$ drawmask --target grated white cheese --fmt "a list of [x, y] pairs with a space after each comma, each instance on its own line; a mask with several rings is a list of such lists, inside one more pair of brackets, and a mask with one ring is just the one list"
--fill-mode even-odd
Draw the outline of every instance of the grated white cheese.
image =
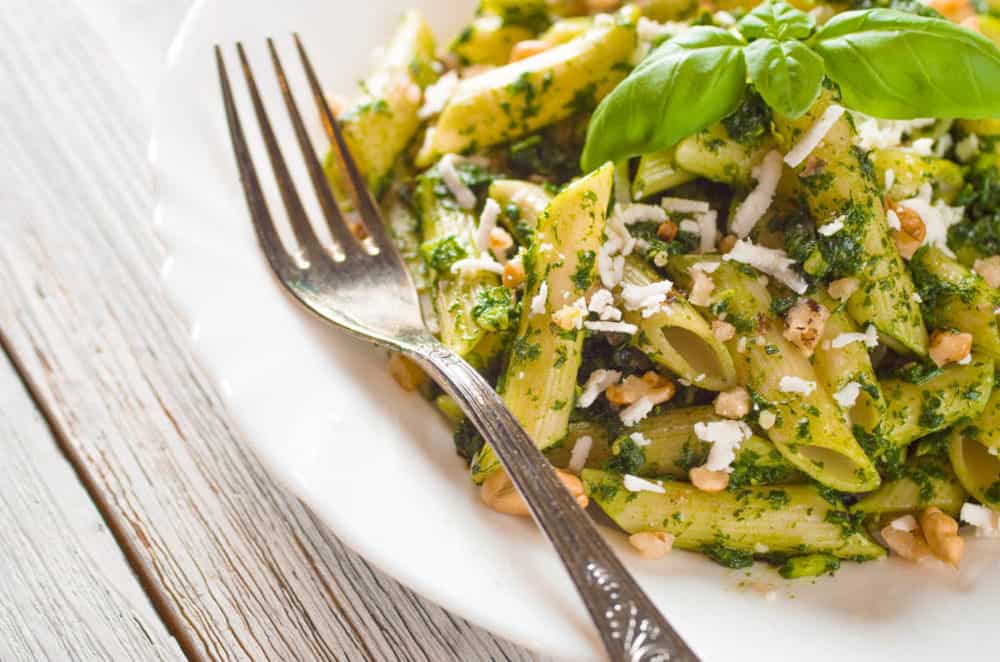
[[918, 524], [913, 515], [908, 514], [903, 516], [902, 516], [895, 519], [890, 522], [890, 527], [895, 530], [906, 532], [914, 531], [918, 528]]
[[639, 330], [636, 325], [624, 322], [606, 321], [585, 321], [583, 324], [584, 327], [592, 331], [604, 333], [618, 333], [630, 335], [634, 335]]
[[714, 273], [719, 267], [721, 263], [719, 262], [714, 262], [704, 261], [695, 263], [691, 266], [691, 270], [699, 270], [707, 274]]
[[849, 409], [854, 406], [861, 392], [861, 385], [855, 381], [850, 381], [832, 395], [835, 400], [843, 409]]
[[968, 502], [962, 505], [960, 513], [960, 519], [976, 528], [977, 537], [996, 537], [1000, 536], [1000, 516], [992, 510], [984, 506]]
[[454, 94], [459, 84], [458, 72], [453, 70], [440, 77], [437, 82], [427, 87], [424, 92], [424, 103], [418, 111], [418, 119], [426, 120], [440, 113]]
[[571, 473], [578, 474], [583, 470], [586, 464], [593, 445], [593, 438], [587, 434], [578, 438], [574, 444], [567, 467]]
[[588, 408], [596, 401], [597, 397], [603, 393], [607, 388], [620, 382], [622, 375], [620, 371], [612, 370], [598, 369], [591, 373], [583, 387], [576, 404], [577, 408]]
[[804, 278], [791, 268], [795, 261], [788, 257], [784, 251], [755, 245], [749, 241], [738, 239], [732, 250], [723, 256], [724, 260], [748, 264], [780, 281], [798, 294], [803, 294], [807, 290], [808, 285]]
[[944, 158], [946, 154], [954, 144], [954, 140], [950, 133], [945, 133], [938, 137], [935, 149], [934, 150], [934, 155], [938, 158]]
[[699, 253], [708, 253], [713, 251], [715, 247], [718, 235], [717, 224], [717, 212], [713, 210], [696, 215], [696, 219], [698, 224], [698, 233], [700, 237]]
[[841, 215], [834, 220], [821, 226], [817, 231], [820, 234], [827, 237], [832, 236], [840, 231], [844, 228], [844, 221], [846, 220], [846, 216]]
[[615, 238], [609, 238], [599, 251], [596, 260], [599, 276], [604, 287], [608, 289], [613, 289], [620, 283], [624, 275], [624, 257], [616, 254], [621, 249], [621, 244], [620, 240], [615, 246]]
[[700, 231], [701, 229], [699, 224], [697, 221], [690, 219], [685, 219], [680, 222], [678, 227], [680, 231], [687, 232], [687, 233], [700, 235]]
[[604, 321], [618, 321], [622, 319], [622, 314], [620, 310], [614, 306], [614, 295], [608, 290], [602, 288], [593, 294], [588, 306], [588, 310], [598, 314], [599, 318]]
[[926, 233], [924, 244], [933, 245], [950, 256], [954, 256], [947, 244], [947, 234], [950, 227], [964, 219], [964, 207], [951, 207], [941, 200], [932, 203], [933, 195], [933, 189], [930, 183], [924, 183], [916, 197], [901, 201], [899, 204], [916, 212], [920, 217], [925, 225]]
[[652, 402], [647, 396], [643, 396], [639, 400], [620, 411], [619, 415], [622, 422], [625, 426], [629, 427], [633, 426], [645, 418], [650, 412], [654, 406]]
[[624, 225], [629, 225], [641, 222], [654, 222], [661, 223], [667, 219], [667, 214], [663, 208], [653, 205], [634, 203], [635, 204], [617, 205], [613, 217], [618, 217]]
[[666, 302], [666, 298], [674, 286], [668, 279], [643, 286], [627, 285], [622, 289], [622, 297], [626, 310], [632, 311], [641, 310], [643, 318], [651, 317], [661, 310], [661, 306]]
[[823, 140], [828, 132], [832, 128], [845, 112], [844, 108], [837, 104], [831, 104], [784, 157], [785, 163], [794, 168], [799, 166]]
[[735, 459], [736, 452], [742, 443], [751, 436], [752, 432], [749, 426], [742, 421], [724, 420], [723, 421], [701, 422], [695, 423], [694, 430], [696, 437], [701, 441], [712, 444], [707, 460], [703, 467], [711, 471], [732, 471], [731, 465]]
[[972, 360], [972, 355], [971, 350], [968, 354], [960, 360], [956, 362], [958, 366], [959, 365], [969, 365]]
[[936, 120], [932, 118], [922, 118], [911, 120], [886, 120], [878, 119], [856, 112], [852, 112], [859, 139], [859, 146], [865, 150], [898, 148], [903, 142], [903, 136], [935, 124]]
[[497, 221], [501, 213], [501, 209], [498, 203], [490, 197], [486, 202], [482, 213], [480, 217], [476, 238], [476, 243], [481, 252], [486, 252], [490, 251], [490, 240], [491, 234], [497, 226]]
[[456, 155], [452, 154], [446, 154], [439, 162], [439, 171], [443, 182], [450, 192], [454, 197], [461, 208], [466, 209], [471, 209], [475, 207], [476, 203], [476, 197], [472, 190], [463, 183], [456, 168]]
[[459, 260], [452, 264], [450, 271], [454, 274], [461, 273], [468, 274], [472, 274], [483, 271], [497, 274], [502, 276], [504, 268], [501, 264], [497, 262], [491, 257], [486, 254], [479, 258], [467, 258]]
[[816, 382], [807, 380], [794, 376], [785, 375], [779, 380], [779, 391], [786, 393], [796, 393], [804, 395], [810, 395], [816, 388]]
[[548, 297], [548, 288], [547, 281], [542, 281], [541, 285], [537, 294], [532, 299], [530, 305], [530, 310], [533, 315], [541, 315], [545, 313]]
[[651, 441], [645, 437], [642, 433], [638, 432], [634, 432], [629, 435], [634, 444], [641, 447], [645, 447], [650, 445]]
[[764, 410], [759, 415], [758, 422], [762, 429], [767, 430], [771, 429], [776, 424], [777, 416], [772, 410]]
[[911, 150], [915, 153], [921, 156], [932, 156], [933, 154], [934, 139], [925, 137], [915, 140], [911, 143]]
[[901, 230], [901, 222], [896, 212], [890, 209], [891, 210], [887, 210], [886, 215], [888, 227], [893, 230]]
[[854, 342], [862, 342], [870, 349], [878, 346], [879, 342], [877, 330], [871, 323], [866, 328], [864, 333], [851, 332], [841, 333], [831, 341], [831, 347], [838, 349], [842, 348]]
[[710, 211], [710, 205], [704, 201], [684, 198], [668, 197], [661, 198], [661, 206], [666, 212], [677, 213], [704, 213]]
[[730, 224], [731, 231], [741, 239], [746, 237], [765, 214], [771, 206], [782, 172], [782, 156], [777, 150], [771, 150], [752, 171], [752, 176], [757, 182], [756, 186], [743, 201], [737, 209]]
[[665, 488], [658, 482], [651, 481], [629, 474], [625, 474], [623, 481], [624, 486], [628, 491], [633, 492], [647, 491], [662, 494], [666, 492]]
[[885, 177], [884, 186], [886, 193], [891, 189], [895, 182], [895, 173], [893, 169], [887, 169], [885, 173]]

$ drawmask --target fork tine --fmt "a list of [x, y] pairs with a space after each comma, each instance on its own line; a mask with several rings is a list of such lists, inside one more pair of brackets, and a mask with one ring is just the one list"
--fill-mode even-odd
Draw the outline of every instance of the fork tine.
[[272, 38], [267, 39], [272, 61], [292, 124], [316, 194], [331, 232], [345, 254], [351, 254], [359, 251], [357, 240], [350, 231], [341, 211], [334, 198], [322, 167], [317, 157], [300, 112], [291, 90], [282, 64]]
[[254, 107], [259, 126], [288, 217], [300, 249], [307, 260], [319, 259], [323, 254], [324, 250], [310, 223], [282, 154], [260, 94], [242, 43], [237, 43], [237, 49], [244, 75]]
[[291, 262], [276, 230], [260, 184], [246, 140], [233, 95], [230, 81], [221, 49], [217, 44], [214, 49], [231, 141], [239, 170], [241, 182], [259, 242], [273, 268], [280, 273], [286, 270]]
[[395, 250], [393, 243], [387, 234], [384, 225], [371, 197], [367, 184], [360, 173], [348, 147], [342, 131], [326, 100], [317, 76], [298, 33], [294, 33], [293, 36], [319, 112], [330, 141], [334, 144], [341, 157], [357, 199], [361, 215], [369, 234], [382, 252]]

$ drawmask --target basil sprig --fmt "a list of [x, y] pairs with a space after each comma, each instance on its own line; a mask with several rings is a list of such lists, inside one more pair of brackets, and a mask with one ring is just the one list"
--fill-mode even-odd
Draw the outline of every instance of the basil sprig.
[[779, 1], [759, 5], [739, 21], [736, 33], [708, 26], [693, 27], [655, 48], [624, 81], [601, 102], [591, 121], [581, 163], [586, 172], [605, 162], [664, 149], [718, 121], [735, 110], [744, 96], [748, 79], [774, 111], [793, 119], [805, 113], [819, 96], [825, 76], [839, 86], [844, 105], [876, 117], [902, 119], [929, 117], [961, 117], [971, 119], [1000, 117], [1000, 50], [988, 38], [944, 20], [884, 8], [838, 14], [817, 30], [813, 17]]

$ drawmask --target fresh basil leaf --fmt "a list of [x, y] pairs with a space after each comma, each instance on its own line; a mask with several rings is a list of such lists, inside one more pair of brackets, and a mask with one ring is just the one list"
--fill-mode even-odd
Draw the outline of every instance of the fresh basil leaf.
[[828, 77], [839, 85], [845, 105], [875, 117], [890, 119], [908, 119], [924, 117], [959, 117], [973, 119], [1000, 117], [1000, 50], [985, 37], [945, 20], [924, 17], [887, 9], [848, 12], [834, 16], [808, 43], [824, 60]]
[[736, 109], [745, 92], [746, 70], [742, 49], [744, 43], [738, 36], [719, 28], [699, 25], [656, 47], [600, 104], [591, 119], [581, 161], [581, 168], [587, 173], [604, 163], [664, 149], [718, 121]]
[[764, 3], [756, 7], [738, 22], [737, 28], [747, 39], [768, 38], [779, 40], [805, 39], [811, 34], [815, 27], [815, 18], [781, 1]]
[[795, 119], [803, 115], [820, 95], [825, 68], [822, 58], [800, 41], [778, 41], [771, 39], [759, 39], [750, 44], [744, 52], [750, 77], [761, 96], [772, 109], [789, 118]]

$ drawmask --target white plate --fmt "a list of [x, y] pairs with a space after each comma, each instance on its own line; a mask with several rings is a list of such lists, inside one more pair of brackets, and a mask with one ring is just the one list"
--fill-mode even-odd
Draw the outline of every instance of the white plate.
[[[191, 333], [209, 370], [216, 376], [247, 439], [273, 473], [316, 511], [340, 538], [380, 568], [442, 606], [505, 637], [552, 656], [576, 661], [600, 658], [599, 643], [555, 555], [530, 523], [497, 515], [480, 506], [445, 426], [428, 404], [399, 390], [385, 371], [385, 354], [327, 329], [287, 299], [270, 276], [255, 244], [228, 141], [210, 46], [245, 41], [278, 125], [287, 140], [289, 133], [263, 49], [264, 36], [275, 36], [296, 73], [287, 35], [300, 30], [328, 89], [347, 93], [366, 70], [374, 46], [385, 42], [405, 5], [423, 8], [441, 37], [453, 34], [471, 14], [475, 0], [368, 0], [364, 2], [205, 0], [193, 7], [170, 52], [150, 149], [161, 197], [154, 223], [170, 251], [163, 277], [191, 322]], [[811, 660], [996, 659], [1000, 635], [996, 617], [1000, 585], [1000, 543], [974, 540], [961, 574], [933, 566], [918, 568], [894, 561], [846, 567], [833, 579], [787, 583], [766, 567], [747, 572], [727, 571], [695, 555], [678, 552], [659, 563], [638, 562], [617, 533], [607, 531], [632, 570], [681, 633], [706, 660], [769, 660], [803, 656]], [[753, 582], [773, 583], [778, 598], [768, 602]], [[231, 73], [239, 74], [232, 48], [226, 50]], [[270, 179], [264, 158], [257, 159], [263, 179]], [[295, 167], [298, 163], [289, 138], [286, 153]], [[249, 136], [257, 134], [243, 105]]]

